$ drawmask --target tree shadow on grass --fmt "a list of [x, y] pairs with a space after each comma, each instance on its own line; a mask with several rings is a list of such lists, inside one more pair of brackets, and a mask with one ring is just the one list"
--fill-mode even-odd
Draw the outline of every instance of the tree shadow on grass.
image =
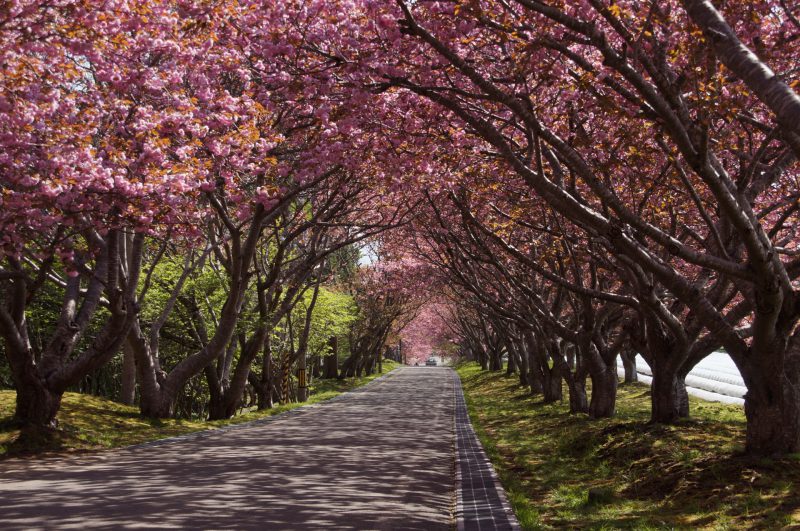
[[80, 446], [86, 446], [86, 442], [79, 438], [75, 429], [69, 427], [65, 428], [21, 427], [14, 420], [5, 420], [0, 423], [0, 433], [4, 433], [9, 436], [7, 442], [1, 444], [0, 461], [11, 458], [25, 458], [58, 456], [78, 452], [86, 452], [88, 448], [80, 448]]
[[[619, 387], [617, 418], [593, 420], [566, 412], [566, 404], [546, 405], [504, 377], [485, 374], [478, 377], [471, 375], [463, 379], [468, 382], [468, 398], [491, 441], [487, 444], [500, 467], [500, 474], [517, 496], [524, 496], [536, 513], [532, 525], [569, 529], [684, 528], [778, 529], [800, 524], [800, 457], [773, 460], [753, 459], [742, 455], [745, 427], [743, 412], [735, 407], [692, 399], [692, 417], [673, 426], [650, 424], [649, 388], [639, 383]], [[608, 488], [613, 494], [599, 503], [589, 503], [589, 492]]]

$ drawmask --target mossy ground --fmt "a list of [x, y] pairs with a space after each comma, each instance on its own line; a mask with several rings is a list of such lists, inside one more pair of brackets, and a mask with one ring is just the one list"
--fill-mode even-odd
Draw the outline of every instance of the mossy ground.
[[[514, 377], [481, 371], [475, 363], [458, 367], [473, 424], [510, 497], [511, 502], [524, 529], [800, 529], [800, 455], [779, 459], [755, 459], [742, 455], [745, 427], [742, 408], [691, 398], [691, 418], [675, 426], [649, 425], [649, 387], [639, 384], [620, 386], [615, 419], [591, 420], [583, 415], [569, 415], [567, 404], [543, 405], [540, 398], [529, 396]], [[598, 503], [588, 503], [589, 490], [602, 494]]]
[[[382, 375], [377, 373], [366, 377], [341, 380], [317, 380], [311, 387], [311, 395], [308, 402], [279, 405], [269, 410], [248, 412], [223, 421], [202, 421], [178, 419], [147, 419], [139, 415], [138, 408], [124, 405], [99, 397], [74, 393], [66, 393], [58, 417], [59, 429], [36, 434], [28, 433], [22, 434], [12, 421], [15, 399], [14, 391], [0, 390], [0, 459], [11, 457], [28, 457], [90, 451], [126, 446], [213, 428], [250, 421], [280, 413], [306, 404], [324, 401], [365, 384]], [[383, 375], [398, 366], [392, 361], [383, 361]]]

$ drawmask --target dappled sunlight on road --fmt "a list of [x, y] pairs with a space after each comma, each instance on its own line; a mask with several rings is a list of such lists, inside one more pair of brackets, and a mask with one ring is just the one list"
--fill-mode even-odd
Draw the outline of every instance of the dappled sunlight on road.
[[383, 380], [328, 403], [313, 406], [260, 423], [194, 437], [87, 456], [39, 461], [11, 461], [0, 464], [0, 526], [4, 529], [38, 527], [82, 528], [157, 527], [302, 529], [450, 529], [453, 509], [453, 381], [450, 369], [400, 369]]

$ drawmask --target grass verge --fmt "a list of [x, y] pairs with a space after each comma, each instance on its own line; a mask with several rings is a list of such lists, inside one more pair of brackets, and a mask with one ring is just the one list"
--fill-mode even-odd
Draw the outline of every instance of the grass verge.
[[569, 415], [567, 404], [544, 404], [520, 387], [516, 378], [482, 371], [476, 363], [458, 366], [469, 412], [477, 433], [499, 475], [523, 529], [800, 529], [800, 455], [779, 459], [755, 459], [742, 455], [745, 421], [742, 408], [691, 398], [692, 417], [676, 426], [649, 425], [649, 388], [642, 384], [620, 386], [615, 419], [590, 420], [584, 415]]
[[370, 376], [340, 380], [318, 380], [310, 386], [311, 394], [308, 402], [279, 405], [269, 410], [248, 412], [223, 421], [202, 421], [179, 419], [148, 419], [140, 416], [138, 408], [124, 405], [99, 397], [74, 393], [65, 393], [58, 417], [59, 429], [48, 433], [44, 436], [22, 437], [19, 429], [12, 422], [15, 399], [15, 391], [0, 390], [0, 459], [12, 457], [37, 457], [121, 447], [254, 420], [278, 414], [301, 406], [324, 401], [361, 386], [394, 369], [399, 365], [392, 361], [384, 361], [382, 374], [376, 373]]

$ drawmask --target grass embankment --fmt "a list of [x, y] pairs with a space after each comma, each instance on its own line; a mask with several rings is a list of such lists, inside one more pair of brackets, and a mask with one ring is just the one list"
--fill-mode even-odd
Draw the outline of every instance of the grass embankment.
[[[475, 363], [458, 367], [472, 422], [505, 487], [518, 518], [525, 529], [569, 528], [612, 529], [626, 528], [645, 529], [800, 529], [800, 455], [777, 460], [748, 458], [742, 455], [745, 425], [742, 408], [691, 398], [691, 418], [676, 426], [649, 425], [649, 387], [639, 384], [620, 386], [615, 419], [591, 420], [582, 415], [569, 415], [566, 404], [545, 405], [517, 385], [518, 381], [503, 374], [482, 372]], [[591, 488], [593, 503], [588, 501]]]
[[278, 405], [269, 410], [248, 412], [223, 421], [203, 421], [179, 419], [147, 419], [140, 416], [137, 408], [94, 396], [75, 393], [66, 393], [58, 417], [60, 429], [48, 433], [46, 437], [20, 437], [20, 430], [10, 421], [14, 411], [15, 391], [0, 391], [0, 458], [49, 455], [80, 451], [91, 451], [126, 446], [223, 426], [246, 422], [278, 414], [304, 405], [324, 401], [361, 386], [394, 369], [399, 365], [392, 361], [384, 361], [382, 374], [376, 373], [370, 376], [340, 380], [316, 380], [310, 387], [311, 394], [308, 402]]

